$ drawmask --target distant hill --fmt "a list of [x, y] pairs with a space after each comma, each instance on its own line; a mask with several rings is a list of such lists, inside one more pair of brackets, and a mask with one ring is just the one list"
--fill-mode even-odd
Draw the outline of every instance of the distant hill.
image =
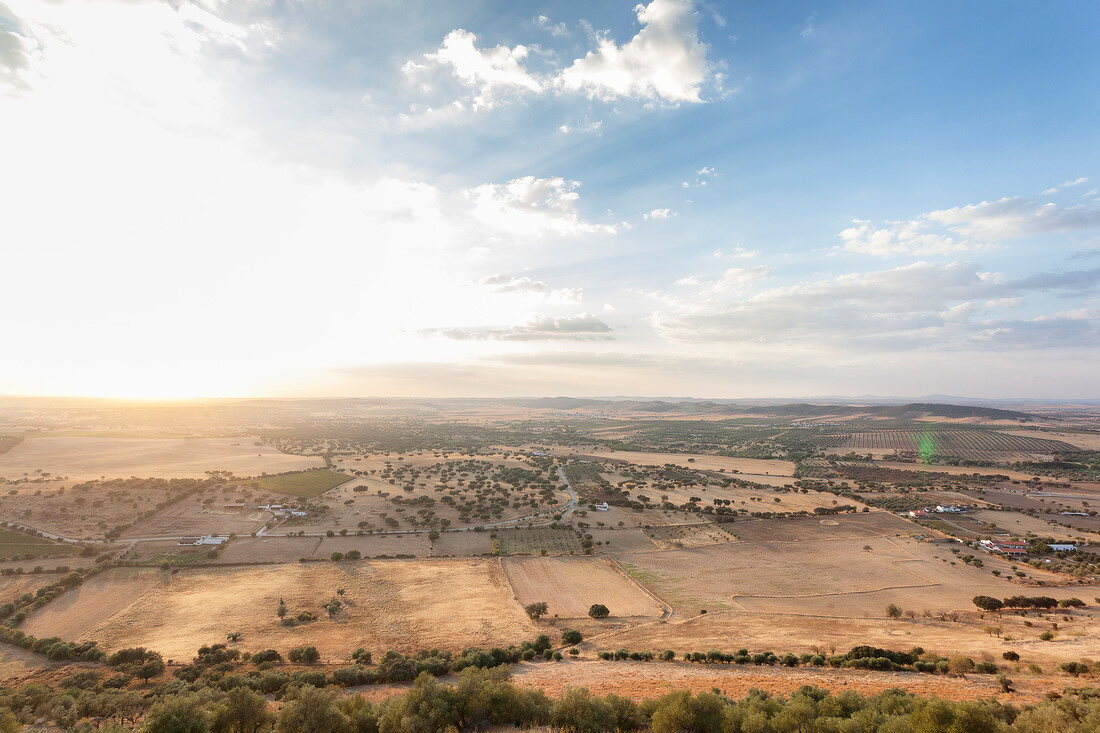
[[1029, 413], [988, 407], [920, 402], [896, 405], [852, 405], [797, 403], [748, 406], [708, 401], [665, 401], [661, 400], [635, 401], [626, 400], [618, 401], [562, 397], [554, 397], [520, 401], [524, 406], [566, 410], [598, 407], [609, 412], [623, 412], [694, 415], [742, 414], [796, 418], [826, 417], [830, 416], [843, 417], [863, 416], [900, 419], [935, 417], [950, 419], [969, 418], [1019, 420], [1034, 419]]

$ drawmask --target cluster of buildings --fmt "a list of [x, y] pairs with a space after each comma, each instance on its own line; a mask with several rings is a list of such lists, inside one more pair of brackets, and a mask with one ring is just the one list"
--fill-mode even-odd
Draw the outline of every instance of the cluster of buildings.
[[[988, 551], [1011, 556], [1021, 556], [1027, 554], [1027, 544], [1018, 540], [980, 540], [979, 545]], [[1053, 551], [1076, 551], [1077, 545], [1070, 543], [1054, 543], [1047, 546]]]
[[258, 505], [256, 509], [265, 511], [269, 511], [280, 517], [287, 517], [291, 516], [302, 517], [307, 516], [308, 512], [298, 509], [295, 505], [279, 504], [269, 504], [265, 505]]
[[907, 515], [914, 518], [926, 517], [936, 513], [943, 514], [957, 514], [967, 512], [968, 508], [954, 505], [938, 505], [934, 507], [929, 507], [924, 509], [912, 510], [907, 513]]

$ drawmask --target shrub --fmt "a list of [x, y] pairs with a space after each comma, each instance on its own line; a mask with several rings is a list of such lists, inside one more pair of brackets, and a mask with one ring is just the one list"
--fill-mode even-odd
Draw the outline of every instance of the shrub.
[[1018, 653], [1013, 651], [1007, 651], [1002, 654], [1002, 659], [1009, 661], [1019, 661], [1020, 657]]
[[1004, 605], [999, 599], [988, 596], [978, 595], [973, 598], [973, 602], [979, 609], [987, 611], [999, 611]]
[[600, 619], [608, 617], [610, 613], [609, 609], [604, 604], [592, 604], [589, 610], [589, 616], [596, 619]]
[[288, 659], [292, 662], [296, 663], [313, 664], [320, 660], [320, 656], [316, 646], [300, 646], [292, 649], [288, 652]]
[[581, 643], [583, 637], [580, 631], [573, 629], [564, 629], [561, 634], [561, 640], [562, 644], [574, 645]]

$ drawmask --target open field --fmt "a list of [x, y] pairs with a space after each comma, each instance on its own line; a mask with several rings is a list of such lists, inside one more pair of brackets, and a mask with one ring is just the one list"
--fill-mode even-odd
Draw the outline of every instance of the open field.
[[319, 458], [287, 455], [250, 438], [121, 438], [76, 436], [72, 437], [28, 437], [0, 457], [0, 476], [13, 479], [42, 472], [70, 480], [141, 476], [202, 478], [210, 471], [231, 471], [237, 475], [247, 476], [308, 468], [322, 464]]
[[855, 514], [775, 519], [747, 519], [724, 523], [724, 527], [744, 542], [789, 542], [809, 540], [844, 539], [852, 540], [870, 537], [894, 536], [900, 534], [910, 535], [925, 532], [921, 527], [886, 512], [877, 511]]
[[[673, 690], [687, 689], [695, 693], [708, 692], [716, 688], [724, 695], [737, 699], [746, 696], [752, 689], [763, 689], [778, 694], [789, 695], [805, 684], [839, 693], [849, 690], [870, 696], [888, 689], [900, 687], [912, 693], [957, 700], [972, 700], [997, 696], [1001, 689], [993, 675], [972, 675], [965, 678], [946, 678], [912, 673], [876, 672], [842, 669], [805, 668], [791, 669], [762, 666], [672, 664], [619, 661], [581, 660], [557, 665], [522, 664], [515, 666], [513, 682], [521, 686], [541, 689], [550, 694], [558, 694], [571, 687], [585, 687], [598, 696], [613, 693], [640, 700], [658, 698]], [[1059, 691], [1068, 681], [1062, 678], [1029, 680], [1022, 678], [1018, 686], [1021, 691], [1012, 697], [1016, 701], [1038, 701], [1050, 690]]]
[[33, 536], [22, 532], [0, 528], [0, 560], [13, 558], [15, 556], [27, 556], [42, 557], [75, 555], [80, 548]]
[[144, 537], [165, 537], [195, 535], [227, 535], [232, 534], [245, 535], [259, 530], [272, 515], [267, 512], [256, 510], [223, 509], [221, 504], [205, 505], [196, 497], [189, 498], [171, 505], [146, 518], [134, 523], [121, 533], [120, 539]]
[[1038, 536], [1050, 536], [1057, 539], [1070, 537], [1075, 538], [1083, 538], [1092, 544], [1100, 543], [1100, 534], [1081, 529], [1073, 529], [1062, 526], [1049, 520], [1063, 520], [1072, 518], [1052, 514], [1048, 520], [1046, 515], [1034, 516], [1020, 512], [989, 510], [979, 510], [970, 514], [977, 520], [991, 523], [1020, 538], [1029, 532]]
[[634, 616], [659, 616], [662, 610], [646, 593], [605, 559], [580, 557], [576, 558], [506, 558], [503, 563], [505, 573], [521, 606], [540, 601], [548, 602], [550, 616], [586, 618], [591, 604], [603, 603], [615, 617]]
[[[411, 651], [436, 646], [457, 651], [471, 645], [503, 645], [534, 636], [535, 628], [514, 600], [498, 561], [492, 560], [425, 560], [290, 564], [255, 567], [186, 569], [173, 573], [156, 569], [118, 569], [102, 573], [33, 614], [22, 627], [30, 634], [77, 639], [95, 639], [108, 649], [140, 645], [163, 652], [167, 658], [188, 659], [199, 646], [224, 640], [228, 632], [242, 632], [241, 649], [288, 648], [304, 644], [316, 645], [326, 659], [344, 659], [357, 648]], [[283, 597], [292, 616], [305, 610], [317, 614], [319, 620], [292, 628], [281, 626], [274, 611]], [[336, 595], [338, 588], [344, 588], [343, 609], [331, 620], [320, 605]]]
[[497, 530], [492, 533], [501, 554], [509, 555], [516, 554], [549, 554], [554, 555], [581, 554], [582, 550], [579, 537], [576, 532], [569, 528], [556, 529], [549, 527], [540, 527], [536, 528], [525, 528]]
[[731, 525], [724, 525], [711, 523], [671, 526], [653, 527], [644, 531], [646, 535], [658, 547], [664, 549], [692, 547], [697, 547], [734, 541], [737, 539], [729, 529]]
[[[905, 538], [867, 536], [857, 539], [757, 540], [690, 549], [624, 554], [620, 558], [626, 570], [687, 616], [701, 609], [745, 610], [762, 614], [777, 613], [826, 614], [837, 617], [881, 616], [889, 602], [909, 609], [940, 611], [971, 608], [970, 599], [977, 593], [1002, 597], [1022, 592], [1019, 585], [990, 574], [995, 569], [1007, 574], [1007, 562], [986, 556], [986, 568], [980, 569], [958, 562], [946, 547]], [[1043, 593], [1057, 597], [1087, 596], [1092, 590], [1074, 585], [1063, 588], [1044, 588]], [[1058, 575], [1035, 570], [1032, 575], [1049, 583], [1058, 582]]]
[[317, 497], [333, 488], [349, 481], [351, 477], [339, 472], [327, 470], [318, 470], [314, 471], [305, 471], [263, 476], [251, 479], [248, 483], [262, 490], [304, 498], [312, 498]]
[[728, 457], [706, 454], [661, 453], [625, 451], [593, 451], [587, 455], [595, 458], [606, 459], [638, 465], [660, 466], [669, 464], [701, 470], [725, 471], [729, 473], [781, 476], [793, 477], [795, 465], [792, 461]]
[[[547, 634], [556, 646], [563, 627], [583, 632], [580, 660], [518, 666], [520, 682], [559, 690], [575, 684], [648, 698], [676, 685], [744, 694], [751, 687], [787, 692], [805, 684], [873, 692], [895, 685], [966, 699], [1000, 693], [994, 676], [949, 677], [826, 669], [596, 662], [600, 650], [762, 651], [826, 654], [866, 643], [897, 651], [913, 648], [995, 662], [1035, 699], [1066, 681], [1056, 670], [1064, 660], [1100, 659], [1100, 584], [1083, 553], [1032, 565], [977, 550], [890, 512], [939, 502], [984, 506], [971, 514], [936, 515], [939, 529], [977, 537], [1001, 530], [1071, 539], [1085, 535], [1055, 522], [1097, 524], [1100, 519], [1063, 517], [1060, 511], [1100, 507], [1100, 483], [1087, 483], [1090, 467], [1056, 480], [1009, 469], [848, 460], [825, 453], [814, 440], [845, 435], [866, 443], [935, 431], [956, 439], [960, 450], [1052, 449], [1044, 430], [1015, 435], [974, 424], [922, 426], [901, 418], [763, 415], [758, 412], [668, 416], [632, 408], [494, 408], [476, 400], [456, 404], [378, 400], [355, 414], [335, 405], [299, 412], [285, 422], [261, 409], [244, 423], [208, 433], [262, 438], [170, 438], [143, 424], [147, 436], [31, 436], [0, 458], [0, 520], [94, 542], [92, 554], [0, 563], [25, 573], [0, 577], [0, 604], [58, 580], [59, 573], [32, 573], [35, 566], [107, 567], [31, 613], [18, 627], [30, 634], [96, 642], [108, 650], [143, 645], [179, 662], [236, 632], [241, 652], [315, 645], [327, 670], [343, 665], [359, 646], [374, 652], [506, 646]], [[978, 594], [1003, 598], [1020, 594], [1083, 599], [1084, 608], [979, 614], [971, 600]], [[0, 557], [56, 546], [49, 541], [0, 530]], [[36, 674], [33, 655], [6, 661], [0, 653], [0, 676]], [[178, 545], [178, 536], [237, 535], [222, 547]], [[31, 456], [50, 456], [55, 462], [12, 475], [3, 469]], [[570, 515], [554, 518], [569, 499], [559, 467], [581, 497]], [[534, 623], [522, 607], [545, 600], [550, 616]], [[587, 616], [595, 602], [610, 608], [606, 620]], [[1006, 650], [1020, 653], [1022, 667], [1005, 663]], [[993, 509], [1001, 504], [1034, 510], [1032, 514]], [[276, 613], [281, 599], [286, 603], [288, 625]], [[717, 452], [784, 458], [731, 458]], [[340, 600], [331, 617], [324, 603]]]
[[463, 532], [449, 532], [441, 533], [440, 537], [432, 542], [432, 556], [458, 555], [486, 555], [491, 553], [492, 549], [491, 537], [488, 532], [480, 532], [467, 531]]

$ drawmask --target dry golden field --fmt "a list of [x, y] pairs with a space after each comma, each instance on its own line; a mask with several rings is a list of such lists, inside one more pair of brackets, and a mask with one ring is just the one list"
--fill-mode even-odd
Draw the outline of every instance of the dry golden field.
[[668, 464], [700, 470], [725, 471], [729, 473], [737, 472], [743, 474], [793, 477], [795, 466], [792, 461], [739, 458], [704, 454], [664, 453], [623, 451], [592, 451], [589, 455], [593, 457], [618, 460], [637, 465], [650, 466], [660, 466]]
[[519, 605], [524, 606], [532, 602], [544, 601], [548, 603], [550, 615], [566, 618], [587, 617], [590, 606], [599, 603], [605, 605], [614, 617], [659, 616], [663, 611], [654, 600], [632, 580], [616, 568], [607, 559], [587, 557], [524, 558], [510, 557], [503, 560], [505, 574], [510, 582]]
[[[105, 571], [33, 614], [22, 627], [29, 633], [78, 640], [93, 639], [109, 650], [135, 645], [155, 649], [172, 659], [189, 659], [200, 645], [224, 641], [227, 633], [242, 632], [240, 648], [250, 650], [273, 648], [284, 650], [303, 644], [315, 645], [326, 659], [342, 660], [356, 649], [413, 651], [436, 646], [456, 651], [472, 645], [505, 645], [534, 636], [538, 631], [516, 602], [497, 559], [424, 559], [363, 562], [325, 562], [165, 571], [147, 568], [130, 568]], [[307, 611], [318, 615], [318, 620], [292, 628], [281, 626], [275, 611], [282, 597], [291, 616]], [[343, 609], [331, 620], [320, 605], [335, 597], [343, 598]]]
[[28, 437], [0, 457], [0, 476], [12, 479], [42, 471], [50, 473], [55, 477], [78, 481], [100, 478], [127, 478], [133, 476], [204, 478], [209, 470], [228, 471], [244, 476], [300, 470], [322, 465], [320, 458], [289, 455], [280, 452], [251, 438], [126, 438], [77, 436], [73, 437]]

